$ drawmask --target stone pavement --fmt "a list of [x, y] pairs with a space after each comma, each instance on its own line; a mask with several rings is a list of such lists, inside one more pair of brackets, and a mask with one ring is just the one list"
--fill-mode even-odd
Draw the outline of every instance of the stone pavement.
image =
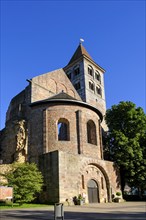
[[[64, 206], [64, 220], [116, 220], [146, 220], [146, 202], [125, 202], [123, 203], [115, 203], [97, 204], [78, 206]], [[54, 206], [49, 206], [44, 208], [24, 209], [22, 209], [0, 210], [0, 220], [53, 220], [54, 218]], [[62, 218], [57, 218], [58, 220]]]

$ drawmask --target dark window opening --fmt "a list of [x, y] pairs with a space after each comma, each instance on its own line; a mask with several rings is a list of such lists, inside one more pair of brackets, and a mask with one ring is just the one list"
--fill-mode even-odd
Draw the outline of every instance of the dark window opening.
[[88, 143], [90, 143], [96, 145], [97, 145], [97, 142], [96, 129], [95, 123], [91, 120], [90, 119], [87, 123], [87, 139]]
[[95, 79], [99, 81], [101, 84], [101, 77], [99, 72], [97, 70], [95, 73]]
[[58, 140], [61, 141], [69, 141], [69, 124], [67, 120], [65, 119], [60, 119], [58, 122]]
[[96, 90], [97, 94], [101, 96], [102, 94], [101, 88], [100, 87], [96, 87]]
[[91, 66], [88, 66], [88, 74], [92, 76], [93, 76], [93, 70]]
[[90, 88], [93, 92], [94, 90], [94, 84], [93, 83], [89, 81], [89, 90]]
[[74, 68], [74, 74], [75, 76], [79, 74], [80, 74], [80, 70], [79, 66], [78, 66]]
[[79, 90], [81, 88], [80, 83], [81, 82], [79, 82], [74, 85], [74, 86], [76, 90]]

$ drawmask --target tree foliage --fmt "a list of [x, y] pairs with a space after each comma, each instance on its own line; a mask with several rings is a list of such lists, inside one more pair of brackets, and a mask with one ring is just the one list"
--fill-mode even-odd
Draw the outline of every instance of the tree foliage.
[[146, 116], [142, 108], [136, 108], [135, 104], [131, 102], [121, 102], [117, 105], [113, 105], [111, 109], [107, 110], [105, 119], [109, 129], [108, 134], [106, 139], [106, 143], [108, 147], [108, 151], [110, 159], [116, 162], [120, 169], [122, 189], [123, 192], [125, 184], [126, 182], [131, 186], [136, 187], [140, 189], [144, 189], [146, 180]]
[[31, 163], [32, 164], [26, 163], [18, 164], [17, 162], [17, 164], [13, 164], [11, 171], [5, 174], [6, 179], [7, 177], [8, 182], [8, 186], [13, 186], [14, 200], [20, 204], [26, 203], [27, 202], [31, 202], [35, 197], [37, 195], [35, 194], [40, 192], [43, 184], [43, 178], [41, 172], [40, 173], [36, 165], [37, 164]]

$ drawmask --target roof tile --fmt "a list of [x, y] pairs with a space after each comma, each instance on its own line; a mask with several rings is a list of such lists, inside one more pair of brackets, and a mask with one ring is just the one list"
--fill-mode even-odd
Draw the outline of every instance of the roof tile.
[[80, 44], [79, 45], [72, 57], [69, 62], [68, 65], [75, 61], [79, 58], [84, 55], [91, 59], [92, 60], [91, 56], [89, 54], [83, 46], [84, 45]]

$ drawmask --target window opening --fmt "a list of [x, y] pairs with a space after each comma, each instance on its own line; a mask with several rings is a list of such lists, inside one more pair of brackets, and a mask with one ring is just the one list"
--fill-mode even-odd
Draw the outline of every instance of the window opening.
[[97, 94], [101, 96], [102, 94], [101, 87], [96, 87], [96, 90]]
[[74, 74], [75, 76], [80, 74], [80, 70], [79, 66], [76, 66], [74, 69]]
[[58, 128], [58, 140], [61, 141], [69, 141], [69, 124], [67, 120], [65, 119], [60, 119], [58, 122], [58, 126], [57, 124]]
[[97, 145], [97, 140], [96, 131], [96, 127], [95, 123], [91, 120], [90, 119], [87, 123], [87, 139], [88, 143], [92, 144]]
[[90, 66], [88, 66], [88, 74], [92, 76], [93, 76], [93, 68]]
[[95, 79], [99, 81], [101, 84], [101, 77], [99, 72], [97, 70], [95, 73]]
[[94, 91], [94, 83], [90, 81], [89, 82], [89, 89], [93, 91]]
[[76, 82], [78, 83], [74, 84], [75, 89], [78, 90], [81, 88], [80, 83], [81, 82]]

